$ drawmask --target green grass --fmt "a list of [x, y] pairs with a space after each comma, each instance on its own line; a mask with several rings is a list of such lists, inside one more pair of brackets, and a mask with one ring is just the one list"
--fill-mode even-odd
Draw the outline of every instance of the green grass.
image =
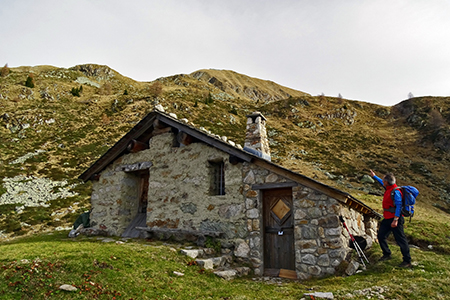
[[[250, 276], [229, 281], [224, 280], [192, 264], [188, 257], [179, 254], [180, 245], [174, 245], [142, 240], [131, 240], [121, 244], [113, 242], [105, 243], [95, 237], [88, 238], [81, 236], [75, 239], [66, 238], [68, 232], [59, 232], [51, 235], [43, 234], [25, 238], [20, 238], [0, 244], [0, 297], [7, 299], [301, 299], [304, 293], [319, 292], [332, 292], [336, 299], [346, 299], [347, 293], [353, 293], [355, 299], [368, 299], [364, 296], [355, 295], [355, 291], [381, 286], [385, 289], [383, 296], [389, 299], [444, 299], [450, 292], [450, 287], [447, 283], [450, 272], [450, 258], [443, 254], [412, 248], [411, 252], [415, 266], [411, 269], [400, 269], [395, 266], [401, 262], [398, 247], [391, 244], [394, 259], [381, 263], [371, 263], [365, 271], [349, 277], [338, 276], [306, 281], [296, 281], [282, 280], [275, 282], [255, 280]], [[367, 254], [372, 262], [382, 255], [376, 244]], [[66, 292], [57, 290], [61, 284], [71, 284], [78, 288], [78, 292]], [[174, 271], [184, 273], [181, 277], [175, 275]]]
[[47, 222], [47, 221], [51, 220], [50, 214], [51, 214], [47, 208], [43, 207], [27, 207], [27, 208], [23, 213], [19, 215], [22, 222], [26, 222], [31, 225], [35, 225]]
[[0, 197], [3, 193], [4, 195], [7, 191], [7, 189], [2, 186], [0, 186]]
[[[200, 274], [198, 267], [185, 267], [186, 260], [164, 247], [160, 249], [153, 244], [145, 246], [142, 241], [121, 245], [100, 243], [94, 239], [67, 240], [66, 233], [51, 236], [41, 235], [0, 244], [0, 261], [4, 268], [0, 269], [0, 299], [27, 299], [31, 297], [25, 286], [14, 282], [27, 280], [28, 288], [34, 288], [34, 299], [52, 298], [59, 299], [90, 299], [94, 298], [143, 299], [260, 299], [300, 299], [305, 291], [333, 292], [339, 300], [350, 291], [382, 285], [390, 289], [383, 295], [390, 299], [444, 299], [449, 292], [444, 283], [448, 277], [450, 246], [449, 221], [448, 217], [449, 205], [442, 196], [442, 190], [449, 190], [447, 177], [450, 158], [447, 151], [441, 150], [437, 138], [448, 139], [445, 127], [438, 132], [419, 127], [422, 120], [429, 124], [431, 107], [441, 107], [444, 119], [450, 120], [449, 97], [417, 98], [405, 104], [404, 114], [398, 120], [391, 116], [380, 117], [379, 110], [387, 110], [376, 105], [330, 97], [300, 96], [268, 103], [256, 102], [245, 97], [225, 101], [215, 100], [207, 106], [204, 102], [207, 90], [216, 95], [221, 92], [187, 76], [177, 76], [164, 81], [164, 90], [158, 102], [172, 112], [212, 131], [242, 144], [247, 114], [259, 109], [268, 119], [267, 129], [271, 142], [273, 161], [289, 168], [293, 167], [307, 176], [323, 175], [315, 167], [336, 175], [344, 174], [344, 183], [330, 182], [332, 186], [344, 189], [376, 210], [381, 207], [381, 198], [366, 194], [344, 184], [351, 182], [353, 186], [371, 168], [381, 174], [392, 170], [408, 184], [417, 185], [421, 191], [417, 214], [405, 229], [412, 242], [425, 250], [413, 249], [413, 259], [419, 264], [412, 271], [395, 269], [398, 259], [382, 264], [372, 264], [366, 272], [350, 277], [333, 277], [305, 282], [289, 282], [279, 286], [256, 282], [248, 278], [225, 282], [207, 272]], [[29, 123], [31, 127], [23, 131], [26, 137], [17, 139], [18, 133], [12, 134], [5, 125], [14, 123], [0, 119], [0, 178], [31, 175], [59, 180], [67, 179], [71, 183], [121, 137], [157, 103], [155, 97], [149, 97], [148, 83], [141, 83], [118, 76], [111, 80], [114, 91], [128, 89], [130, 96], [97, 95], [98, 88], [84, 86], [80, 99], [64, 94], [80, 84], [72, 82], [79, 76], [85, 76], [81, 72], [50, 68], [53, 75], [63, 72], [68, 78], [45, 78], [39, 75], [33, 100], [14, 101], [22, 90], [29, 71], [11, 70], [11, 74], [0, 82], [9, 93], [8, 100], [2, 101], [0, 109], [22, 123]], [[48, 209], [26, 208], [23, 214], [16, 214], [14, 205], [0, 205], [0, 230], [13, 233], [17, 237], [33, 231], [30, 227], [21, 227], [23, 222], [46, 228], [71, 224], [84, 211], [90, 208], [89, 198], [92, 186], [88, 183], [73, 188], [80, 194], [72, 198], [52, 200]], [[347, 127], [342, 119], [319, 119], [318, 114], [333, 113], [342, 108], [358, 112], [353, 125]], [[27, 258], [33, 261], [38, 255], [42, 261], [40, 273], [20, 273], [33, 267], [15, 269], [12, 261]], [[54, 287], [61, 283], [72, 283], [84, 288], [81, 294], [59, 294]], [[51, 213], [72, 206], [75, 201], [80, 204], [75, 212], [66, 214], [58, 220], [49, 219]], [[24, 164], [8, 164], [13, 160], [37, 149], [48, 151], [28, 159]], [[47, 88], [55, 100], [40, 99], [38, 91]], [[94, 259], [115, 267], [111, 269], [93, 268]], [[187, 274], [181, 278], [173, 276], [173, 270], [179, 269]], [[296, 126], [299, 122], [314, 124], [316, 129]], [[380, 254], [376, 244], [371, 255], [375, 260]], [[419, 122], [412, 122], [408, 117], [413, 110]], [[53, 272], [52, 278], [38, 277], [46, 272]], [[50, 125], [42, 122], [53, 117], [57, 121]], [[110, 123], [103, 122], [103, 113], [111, 117]], [[236, 118], [236, 124], [229, 124], [230, 113]], [[300, 149], [304, 150], [309, 154], [295, 155]], [[174, 84], [175, 78], [188, 85]], [[0, 181], [0, 195], [6, 192]], [[398, 249], [393, 245], [394, 254], [399, 257]], [[432, 245], [435, 252], [428, 251], [428, 245]], [[113, 253], [117, 259], [112, 259], [108, 253]], [[98, 295], [102, 287], [106, 294]], [[35, 279], [29, 274], [40, 274]]]

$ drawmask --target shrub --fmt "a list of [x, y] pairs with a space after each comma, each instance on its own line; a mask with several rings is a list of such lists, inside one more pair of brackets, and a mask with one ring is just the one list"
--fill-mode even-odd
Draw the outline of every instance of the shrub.
[[233, 106], [229, 111], [229, 113], [236, 115], [238, 115], [238, 113], [237, 109]]
[[34, 74], [32, 73], [30, 73], [27, 78], [26, 81], [25, 86], [30, 88], [34, 88], [35, 86]]
[[73, 96], [80, 97], [80, 93], [81, 93], [83, 88], [82, 87], [81, 85], [79, 88], [72, 88], [71, 93]]
[[150, 94], [151, 95], [155, 98], [161, 95], [162, 93], [162, 84], [159, 82], [157, 81], [150, 85], [148, 89]]
[[125, 88], [123, 95], [128, 95], [128, 92]]
[[10, 71], [8, 67], [8, 64], [5, 64], [3, 68], [1, 69], [0, 74], [1, 77], [6, 77], [8, 75]]
[[79, 90], [76, 88], [72, 88], [71, 93], [74, 97], [75, 96], [80, 97]]
[[205, 99], [205, 104], [206, 104], [208, 105], [213, 103], [214, 101], [210, 92], [207, 97]]

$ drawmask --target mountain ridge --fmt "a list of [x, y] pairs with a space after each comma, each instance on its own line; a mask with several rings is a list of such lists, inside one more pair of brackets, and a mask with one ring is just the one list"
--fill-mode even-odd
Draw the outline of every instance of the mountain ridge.
[[191, 73], [189, 75], [195, 78], [212, 84], [221, 90], [237, 97], [247, 97], [255, 101], [261, 101], [266, 102], [275, 101], [291, 97], [297, 97], [304, 96], [309, 94], [282, 86], [272, 81], [259, 79], [245, 75], [229, 70], [202, 69]]
[[[53, 200], [50, 208], [55, 211], [67, 208], [77, 201], [77, 210], [66, 214], [64, 219], [49, 217], [48, 209], [26, 208], [23, 213], [14, 213], [15, 205], [0, 205], [0, 227], [13, 234], [31, 232], [23, 223], [29, 223], [39, 215], [50, 226], [60, 226], [71, 222], [84, 210], [89, 208], [90, 184], [81, 184], [76, 178], [158, 104], [181, 118], [187, 118], [199, 128], [203, 127], [220, 136], [226, 136], [238, 143], [243, 144], [246, 120], [246, 115], [256, 110], [261, 111], [267, 118], [267, 126], [273, 161], [285, 167], [360, 197], [378, 210], [380, 204], [370, 195], [379, 193], [376, 188], [361, 182], [362, 177], [371, 168], [379, 173], [393, 171], [401, 183], [415, 184], [420, 188], [423, 208], [447, 211], [450, 201], [450, 188], [447, 171], [450, 166], [449, 145], [450, 97], [423, 97], [406, 100], [390, 107], [336, 97], [316, 96], [284, 87], [271, 81], [254, 78], [228, 70], [199, 70], [191, 73], [159, 78], [150, 82], [139, 82], [121, 75], [107, 66], [85, 64], [66, 69], [46, 66], [11, 68], [9, 74], [0, 78], [0, 139], [4, 141], [0, 146], [0, 178], [12, 178], [19, 175], [51, 178], [56, 181], [66, 180], [76, 185], [73, 190], [79, 194], [71, 199]], [[33, 73], [34, 87], [26, 87], [26, 80]], [[20, 157], [27, 157], [22, 163], [11, 164]], [[0, 195], [8, 192], [0, 185]]]

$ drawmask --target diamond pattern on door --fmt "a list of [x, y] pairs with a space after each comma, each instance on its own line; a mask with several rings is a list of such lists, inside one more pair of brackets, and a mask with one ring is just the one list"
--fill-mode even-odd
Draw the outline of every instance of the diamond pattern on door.
[[282, 225], [286, 219], [290, 216], [291, 211], [290, 207], [281, 199], [279, 199], [274, 202], [275, 203], [271, 208], [271, 214], [272, 216], [279, 225]]

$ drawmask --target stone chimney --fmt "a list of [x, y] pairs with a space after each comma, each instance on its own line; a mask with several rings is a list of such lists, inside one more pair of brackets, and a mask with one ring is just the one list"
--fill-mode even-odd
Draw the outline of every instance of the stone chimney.
[[247, 116], [247, 122], [245, 142], [244, 146], [244, 150], [251, 153], [270, 161], [271, 159], [269, 143], [267, 136], [266, 127], [266, 120], [264, 116], [259, 112], [254, 112]]

